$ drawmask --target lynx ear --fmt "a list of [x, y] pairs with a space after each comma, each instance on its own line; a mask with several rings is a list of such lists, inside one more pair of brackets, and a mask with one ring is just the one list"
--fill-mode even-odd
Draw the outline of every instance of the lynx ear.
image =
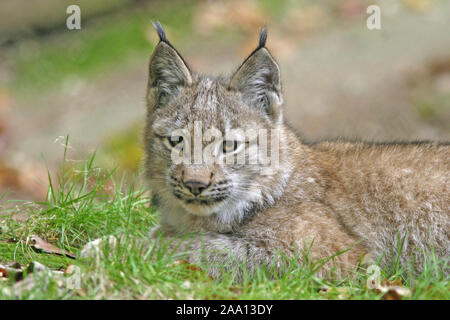
[[241, 92], [243, 98], [246, 103], [259, 109], [276, 119], [281, 118], [281, 107], [283, 100], [281, 91], [280, 70], [278, 65], [268, 50], [265, 46], [267, 35], [266, 29], [262, 28], [260, 35], [259, 46], [249, 55], [232, 77], [229, 87], [231, 90], [235, 90]]
[[189, 68], [182, 57], [167, 39], [164, 30], [159, 22], [153, 23], [153, 24], [158, 33], [160, 40], [154, 51], [150, 60], [149, 71], [148, 94], [148, 104], [154, 108], [159, 107], [165, 104], [179, 93], [182, 87], [192, 85], [192, 77]]

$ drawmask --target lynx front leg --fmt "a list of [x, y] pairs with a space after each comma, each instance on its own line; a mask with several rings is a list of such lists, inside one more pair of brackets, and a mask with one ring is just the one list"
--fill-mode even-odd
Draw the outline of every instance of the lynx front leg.
[[228, 272], [233, 273], [236, 281], [240, 281], [244, 272], [251, 275], [257, 267], [263, 266], [270, 267], [273, 263], [277, 268], [280, 265], [279, 256], [273, 252], [246, 239], [235, 236], [216, 233], [205, 233], [203, 234], [196, 234], [186, 239], [172, 238], [165, 237], [164, 242], [169, 243], [171, 247], [180, 258], [188, 260], [191, 263], [200, 265], [207, 270], [209, 275], [215, 279], [220, 279], [223, 272]]
[[[166, 233], [162, 234], [159, 228], [151, 231], [151, 238], [147, 241], [140, 240], [140, 244], [153, 250], [157, 250], [161, 248], [168, 253], [176, 255], [178, 259], [186, 259], [191, 263], [200, 265], [207, 270], [209, 275], [216, 279], [220, 279], [223, 272], [232, 272], [238, 282], [242, 277], [243, 273], [253, 273], [258, 266], [269, 266], [273, 263], [278, 263], [277, 256], [270, 251], [240, 237], [232, 236], [216, 233], [194, 234], [187, 237], [176, 237], [170, 233]], [[100, 238], [90, 242], [83, 248], [80, 254], [80, 258], [94, 258], [98, 260], [103, 258], [103, 252], [102, 248], [107, 245], [110, 251], [115, 250], [117, 246], [124, 242], [124, 237], [107, 236], [109, 237]]]

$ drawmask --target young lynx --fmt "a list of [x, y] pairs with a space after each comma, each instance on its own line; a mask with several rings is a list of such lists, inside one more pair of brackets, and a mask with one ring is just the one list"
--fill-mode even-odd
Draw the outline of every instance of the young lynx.
[[[148, 108], [145, 133], [146, 173], [158, 211], [161, 215], [160, 226], [151, 233], [170, 240], [189, 234], [193, 236], [178, 247], [190, 262], [205, 265], [212, 276], [217, 276], [223, 268], [237, 270], [237, 265], [245, 265], [249, 274], [258, 266], [280, 266], [280, 253], [289, 257], [298, 257], [298, 264], [305, 263], [304, 255], [295, 253], [307, 250], [312, 262], [346, 251], [325, 262], [318, 275], [327, 276], [331, 269], [353, 270], [361, 260], [372, 261], [382, 256], [381, 264], [389, 264], [403, 242], [400, 260], [406, 267], [412, 260], [417, 271], [423, 269], [424, 255], [433, 251], [438, 258], [448, 259], [450, 246], [450, 148], [448, 144], [429, 143], [383, 144], [356, 142], [323, 142], [312, 144], [304, 144], [284, 122], [279, 67], [266, 47], [266, 31], [262, 29], [257, 47], [230, 78], [215, 78], [194, 73], [167, 39], [161, 25], [155, 24], [160, 40], [150, 60], [147, 100]], [[228, 133], [236, 129], [266, 133], [267, 140], [274, 136], [278, 137], [276, 146], [259, 135], [257, 139], [235, 135], [230, 138]], [[253, 153], [263, 148], [271, 155], [269, 162], [249, 161]], [[212, 149], [210, 158], [197, 160], [194, 152]], [[178, 161], [174, 155], [182, 156], [183, 161]], [[245, 161], [236, 161], [239, 156]]]

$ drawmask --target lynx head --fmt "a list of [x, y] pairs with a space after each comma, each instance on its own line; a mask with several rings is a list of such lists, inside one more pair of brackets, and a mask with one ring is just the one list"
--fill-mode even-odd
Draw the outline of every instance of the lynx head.
[[[222, 221], [231, 221], [240, 218], [255, 205], [263, 205], [268, 201], [273, 201], [281, 191], [283, 182], [278, 168], [271, 167], [271, 175], [264, 171], [269, 164], [249, 160], [263, 144], [267, 145], [267, 154], [271, 154], [274, 149], [271, 138], [277, 135], [276, 131], [282, 129], [282, 99], [279, 67], [265, 46], [267, 34], [264, 28], [261, 32], [258, 46], [244, 61], [230, 78], [216, 78], [197, 74], [193, 72], [182, 57], [167, 39], [160, 24], [156, 22], [155, 26], [160, 38], [150, 61], [147, 97], [148, 109], [145, 134], [146, 168], [151, 189], [161, 206], [166, 207], [168, 211], [181, 211], [186, 215], [206, 217], [214, 217]], [[248, 132], [257, 133], [257, 138], [248, 136]], [[266, 133], [266, 141], [260, 135], [260, 131]], [[163, 215], [167, 213], [161, 210]]]

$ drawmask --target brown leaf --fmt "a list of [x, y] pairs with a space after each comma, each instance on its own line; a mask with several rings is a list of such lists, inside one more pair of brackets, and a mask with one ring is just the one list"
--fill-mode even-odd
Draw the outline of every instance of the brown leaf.
[[390, 280], [386, 279], [382, 279], [380, 284], [375, 288], [371, 288], [378, 293], [383, 294], [381, 298], [383, 300], [400, 300], [404, 298], [410, 297], [412, 295], [412, 291], [408, 288], [404, 286], [400, 277], [396, 277]]
[[23, 276], [23, 269], [21, 265], [19, 263], [15, 262], [10, 262], [3, 265], [0, 265], [0, 275], [1, 273], [0, 278], [12, 278], [16, 281], [18, 281], [22, 280]]
[[411, 296], [411, 290], [405, 287], [401, 286], [393, 286], [387, 287], [379, 286], [381, 287], [377, 290], [381, 293], [385, 292], [381, 299], [384, 300], [401, 300], [401, 299], [406, 297], [406, 298]]
[[4, 268], [0, 266], [0, 278], [7, 278], [8, 276], [8, 271]]
[[402, 298], [403, 297], [399, 295], [397, 291], [393, 290], [390, 290], [384, 294], [381, 299], [384, 300], [401, 300]]
[[61, 255], [70, 257], [71, 258], [75, 259], [75, 255], [72, 253], [65, 250], [63, 250], [52, 245], [41, 238], [35, 235], [33, 235], [29, 237], [28, 241], [33, 248], [40, 250], [46, 253]]

